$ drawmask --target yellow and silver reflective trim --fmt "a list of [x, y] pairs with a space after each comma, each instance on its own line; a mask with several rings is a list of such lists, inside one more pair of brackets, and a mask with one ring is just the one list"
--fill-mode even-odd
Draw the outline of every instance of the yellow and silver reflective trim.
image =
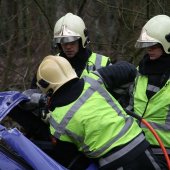
[[131, 150], [140, 144], [145, 138], [143, 134], [141, 134], [132, 141], [124, 147], [116, 152], [115, 152], [112, 154], [106, 157], [102, 158], [99, 159], [99, 163], [100, 167], [104, 166], [114, 161], [115, 161], [120, 158], [124, 155], [131, 151]]
[[102, 55], [95, 53], [97, 54], [93, 53], [91, 54], [96, 56], [94, 58], [96, 59], [93, 61], [89, 60], [87, 64], [87, 66], [86, 66], [88, 71], [93, 71], [102, 67]]
[[[54, 134], [55, 137], [59, 139], [62, 134], [67, 134], [73, 138], [74, 139], [78, 141], [82, 144], [82, 148], [85, 154], [90, 157], [97, 157], [100, 155], [109, 147], [115, 142], [119, 139], [129, 130], [132, 125], [134, 120], [133, 119], [132, 117], [126, 117], [122, 112], [116, 105], [111, 97], [105, 89], [101, 87], [100, 83], [102, 83], [102, 81], [100, 79], [97, 81], [89, 77], [84, 77], [86, 82], [87, 82], [92, 85], [86, 90], [86, 91], [75, 103], [66, 114], [60, 123], [59, 125], [51, 116], [50, 120], [50, 124], [54, 127], [52, 128], [57, 129]], [[84, 142], [84, 137], [79, 136], [75, 134], [66, 128], [67, 125], [73, 116], [76, 111], [86, 102], [86, 100], [90, 98], [95, 91], [96, 93], [96, 91], [102, 96], [103, 96], [109, 105], [115, 110], [116, 110], [117, 114], [125, 119], [125, 125], [117, 136], [109, 141], [101, 148], [93, 152], [89, 150], [89, 146], [87, 146]]]
[[92, 53], [92, 55], [91, 55], [87, 64], [87, 66], [86, 66], [88, 71], [93, 71], [98, 69], [107, 65], [109, 58], [108, 59], [104, 56], [96, 53]]

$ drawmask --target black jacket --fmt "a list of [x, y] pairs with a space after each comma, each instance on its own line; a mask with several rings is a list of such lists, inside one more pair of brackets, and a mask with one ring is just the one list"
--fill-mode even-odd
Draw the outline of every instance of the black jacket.
[[[170, 74], [170, 55], [168, 54], [164, 54], [159, 58], [155, 60], [150, 60], [150, 58], [147, 53], [140, 62], [139, 65], [139, 73], [148, 77], [148, 84], [153, 85], [157, 87], [162, 88], [165, 84], [169, 78]], [[157, 92], [155, 92], [148, 90], [147, 89], [146, 94], [149, 100], [153, 95]]]

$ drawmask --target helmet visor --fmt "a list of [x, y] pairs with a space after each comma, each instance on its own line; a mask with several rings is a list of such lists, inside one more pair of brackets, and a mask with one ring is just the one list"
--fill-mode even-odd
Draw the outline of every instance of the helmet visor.
[[154, 45], [158, 44], [158, 42], [140, 42], [138, 40], [135, 44], [135, 48], [145, 48], [150, 47]]
[[160, 42], [147, 34], [147, 30], [146, 30], [143, 28], [141, 32], [140, 36], [137, 41], [135, 45], [136, 48], [143, 48], [152, 46]]
[[54, 43], [58, 43], [62, 44], [72, 42], [77, 40], [81, 37], [77, 36], [70, 36], [64, 37], [65, 36], [61, 37], [54, 38]]
[[60, 31], [60, 32], [55, 33], [54, 36], [54, 42], [56, 43], [60, 43], [62, 44], [72, 42], [78, 40], [81, 36], [77, 33], [73, 31], [72, 31], [69, 29], [64, 25], [63, 25]]

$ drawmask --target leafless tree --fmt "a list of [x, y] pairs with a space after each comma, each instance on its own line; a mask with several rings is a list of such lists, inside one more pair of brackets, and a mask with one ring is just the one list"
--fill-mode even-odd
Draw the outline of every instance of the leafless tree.
[[133, 0], [129, 1], [125, 0], [93, 0], [89, 1], [85, 0], [40, 0], [0, 0], [0, 69], [1, 73], [0, 80], [0, 87], [1, 91], [8, 90], [22, 90], [29, 88], [31, 80], [37, 69], [38, 65], [45, 56], [52, 53], [51, 44], [53, 36], [53, 28], [56, 21], [58, 19], [66, 13], [71, 12], [82, 17], [88, 29], [91, 43], [90, 48], [95, 51], [101, 53], [110, 57], [113, 61], [117, 59], [127, 60], [137, 65], [139, 58], [143, 55], [143, 50], [136, 50], [134, 47], [135, 42], [138, 37], [143, 24], [151, 17], [155, 15], [162, 14], [170, 15], [170, 4], [169, 0]]

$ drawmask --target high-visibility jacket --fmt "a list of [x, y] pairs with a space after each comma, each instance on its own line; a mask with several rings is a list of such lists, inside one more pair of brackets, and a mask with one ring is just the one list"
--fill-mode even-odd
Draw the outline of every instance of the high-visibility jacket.
[[94, 71], [102, 67], [108, 66], [106, 65], [111, 62], [108, 60], [110, 60], [109, 57], [104, 56], [96, 53], [92, 53], [87, 62], [86, 67], [83, 71], [81, 75], [81, 77], [89, 74], [89, 72]]
[[[170, 80], [167, 81], [165, 85], [161, 88], [148, 84], [148, 78], [147, 76], [139, 75], [136, 79], [135, 84], [133, 90], [133, 96], [131, 100], [130, 101], [129, 110], [131, 106], [132, 109], [133, 108], [135, 113], [143, 117], [144, 119], [150, 123], [150, 125], [154, 128], [161, 139], [162, 140], [165, 147], [170, 148]], [[141, 124], [141, 126], [145, 133], [146, 138], [149, 142], [152, 145], [159, 146], [159, 145], [156, 139], [151, 132], [145, 125]], [[148, 100], [146, 93], [147, 89], [148, 90], [155, 92], [157, 92]], [[160, 151], [156, 151], [155, 153]]]
[[[65, 106], [60, 107], [56, 107], [54, 111], [51, 113], [50, 122], [50, 128], [51, 132], [54, 136], [62, 141], [65, 141], [73, 143], [78, 147], [78, 149], [86, 154], [86, 156], [94, 158], [98, 158], [105, 154], [113, 148], [124, 145], [128, 143], [129, 146], [119, 151], [114, 155], [115, 159], [125, 154], [137, 146], [143, 141], [144, 141], [144, 137], [141, 133], [141, 129], [138, 125], [136, 121], [131, 117], [126, 114], [123, 109], [117, 101], [107, 91], [104, 87], [103, 83], [99, 77], [91, 72], [91, 76], [84, 76], [85, 83], [83, 91], [77, 100]], [[138, 138], [131, 143], [131, 141], [138, 136]], [[98, 79], [97, 81], [94, 79]]]

